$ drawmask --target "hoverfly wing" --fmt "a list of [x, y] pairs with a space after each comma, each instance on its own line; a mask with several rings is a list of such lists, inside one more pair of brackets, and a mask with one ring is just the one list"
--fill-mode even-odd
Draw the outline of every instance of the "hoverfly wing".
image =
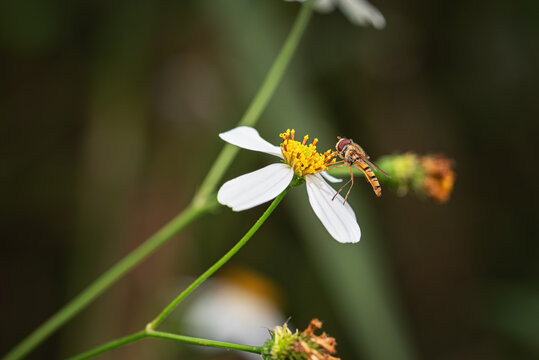
[[375, 164], [366, 158], [367, 159], [361, 159], [369, 165], [377, 170], [383, 174], [388, 178], [391, 178], [391, 176], [385, 172], [385, 171], [381, 169]]

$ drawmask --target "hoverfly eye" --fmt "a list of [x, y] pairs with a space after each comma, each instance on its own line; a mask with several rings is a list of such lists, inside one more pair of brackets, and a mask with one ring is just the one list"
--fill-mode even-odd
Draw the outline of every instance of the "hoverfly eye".
[[351, 143], [351, 140], [347, 139], [342, 139], [338, 141], [336, 145], [336, 149], [338, 152], [342, 152], [347, 145]]

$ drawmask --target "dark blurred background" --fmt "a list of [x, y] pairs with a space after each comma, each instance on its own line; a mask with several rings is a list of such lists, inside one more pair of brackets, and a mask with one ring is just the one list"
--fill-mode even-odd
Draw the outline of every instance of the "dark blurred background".
[[[443, 153], [456, 160], [457, 181], [450, 201], [442, 206], [411, 195], [400, 197], [388, 190], [377, 200], [368, 185], [359, 180], [350, 197], [364, 234], [344, 272], [333, 277], [331, 270], [339, 260], [325, 255], [322, 246], [339, 247], [323, 230], [310, 210], [302, 211], [295, 203], [307, 204], [303, 189], [296, 189], [229, 266], [244, 266], [266, 277], [281, 292], [281, 313], [303, 329], [314, 316], [325, 321], [324, 329], [337, 338], [342, 359], [388, 359], [382, 348], [406, 348], [390, 358], [459, 359], [537, 359], [539, 355], [539, 282], [538, 189], [535, 185], [539, 104], [539, 3], [532, 1], [491, 2], [473, 1], [434, 2], [423, 0], [407, 3], [392, 0], [374, 3], [386, 17], [388, 26], [382, 31], [352, 26], [338, 10], [328, 15], [314, 14], [289, 70], [257, 127], [264, 138], [278, 145], [278, 134], [288, 127], [320, 139], [319, 149], [332, 148], [337, 136], [353, 137], [374, 157], [396, 152]], [[276, 0], [149, 1], [27, 1], [5, 0], [0, 3], [0, 96], [1, 286], [2, 355], [124, 255], [138, 245], [187, 205], [221, 147], [217, 134], [234, 127], [257, 90], [291, 27], [300, 5]], [[72, 355], [112, 339], [139, 330], [182, 288], [173, 286], [181, 277], [198, 275], [236, 242], [263, 211], [263, 207], [236, 214], [225, 208], [198, 220], [129, 274], [31, 354], [34, 359], [59, 358]], [[182, 344], [148, 340], [108, 354], [108, 358], [150, 359], [154, 358], [234, 358], [235, 354], [176, 353]], [[259, 168], [274, 159], [242, 150], [225, 179]], [[359, 297], [369, 298], [381, 286], [391, 314], [354, 299], [338, 289], [355, 288]], [[364, 330], [383, 321], [394, 334]], [[311, 241], [310, 227], [316, 227], [324, 242]], [[352, 321], [355, 305], [360, 314], [372, 314]], [[365, 271], [354, 271], [353, 266], [365, 266]]]

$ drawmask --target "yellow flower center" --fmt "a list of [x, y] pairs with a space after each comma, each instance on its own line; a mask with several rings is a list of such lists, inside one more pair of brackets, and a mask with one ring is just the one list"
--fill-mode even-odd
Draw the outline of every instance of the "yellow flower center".
[[319, 140], [315, 138], [311, 144], [307, 145], [308, 135], [304, 136], [303, 141], [299, 142], [294, 140], [295, 130], [288, 129], [285, 133], [279, 134], [282, 139], [281, 148], [285, 163], [292, 167], [296, 176], [303, 177], [309, 174], [314, 174], [324, 170], [336, 161], [332, 155], [332, 151], [328, 150], [324, 153], [318, 153], [316, 149], [316, 145]]

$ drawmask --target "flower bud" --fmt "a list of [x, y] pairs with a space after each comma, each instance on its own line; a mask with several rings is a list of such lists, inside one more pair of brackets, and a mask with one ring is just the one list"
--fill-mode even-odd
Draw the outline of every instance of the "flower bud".
[[278, 326], [271, 330], [271, 339], [267, 341], [263, 348], [264, 349], [262, 355], [264, 360], [341, 360], [331, 355], [336, 353], [336, 342], [334, 338], [329, 336], [324, 332], [320, 335], [316, 335], [315, 331], [322, 328], [322, 322], [317, 319], [313, 319], [305, 330], [299, 334], [298, 330], [292, 332], [286, 323], [282, 326]]
[[456, 175], [453, 169], [454, 165], [454, 161], [441, 154], [422, 156], [412, 153], [401, 154], [385, 156], [378, 160], [378, 164], [390, 174], [392, 178], [383, 182], [395, 189], [399, 195], [404, 195], [411, 191], [413, 191], [420, 195], [426, 196], [441, 204], [448, 201], [453, 187]]

